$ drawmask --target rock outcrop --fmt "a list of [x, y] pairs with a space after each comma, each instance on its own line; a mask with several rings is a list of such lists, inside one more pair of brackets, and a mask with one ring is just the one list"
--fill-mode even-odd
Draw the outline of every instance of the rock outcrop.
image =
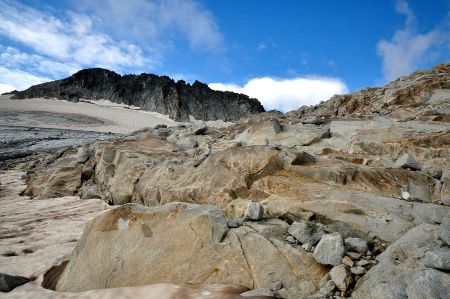
[[247, 294], [273, 295], [283, 298], [311, 297], [320, 298], [333, 296], [361, 298], [441, 298], [448, 293], [449, 224], [450, 206], [450, 96], [450, 65], [441, 65], [428, 72], [418, 72], [398, 80], [381, 89], [370, 89], [284, 115], [276, 112], [262, 113], [245, 118], [228, 127], [219, 129], [200, 124], [190, 124], [173, 127], [159, 126], [80, 149], [69, 149], [49, 163], [38, 163], [28, 178], [25, 194], [37, 199], [59, 196], [96, 197], [119, 207], [93, 220], [87, 228], [58, 284], [58, 290], [84, 290], [107, 287], [120, 287], [162, 282], [239, 284], [254, 290]]
[[96, 68], [82, 70], [67, 78], [32, 86], [26, 90], [15, 93], [14, 98], [19, 99], [44, 97], [71, 101], [90, 100], [107, 100], [117, 103], [135, 106], [147, 111], [153, 111], [166, 115], [175, 120], [188, 122], [191, 115], [196, 119], [207, 120], [214, 120], [235, 121], [250, 114], [264, 112], [264, 108], [257, 99], [241, 94], [211, 90], [206, 84], [196, 81], [191, 85], [181, 81], [176, 82], [167, 76], [159, 76], [150, 74], [130, 75], [123, 76], [105, 69]]

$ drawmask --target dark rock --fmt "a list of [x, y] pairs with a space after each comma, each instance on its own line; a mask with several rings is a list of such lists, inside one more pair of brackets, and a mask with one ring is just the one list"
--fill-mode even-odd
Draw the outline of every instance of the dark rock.
[[26, 283], [30, 281], [29, 279], [24, 277], [18, 276], [12, 276], [7, 274], [1, 273], [0, 274], [0, 291], [3, 292], [9, 292], [16, 288], [17, 287]]
[[24, 91], [19, 92], [12, 97], [19, 99], [44, 97], [77, 102], [81, 99], [95, 100], [106, 99], [116, 103], [137, 106], [146, 111], [152, 111], [164, 114], [177, 121], [189, 121], [190, 115], [199, 120], [217, 120], [234, 121], [253, 113], [264, 112], [264, 108], [257, 99], [251, 98], [245, 95], [231, 92], [215, 91], [211, 89], [205, 84], [196, 81], [193, 85], [187, 84], [183, 81], [176, 82], [167, 76], [159, 76], [150, 74], [130, 75], [122, 76], [109, 70], [98, 68], [82, 70], [67, 78], [33, 86]]

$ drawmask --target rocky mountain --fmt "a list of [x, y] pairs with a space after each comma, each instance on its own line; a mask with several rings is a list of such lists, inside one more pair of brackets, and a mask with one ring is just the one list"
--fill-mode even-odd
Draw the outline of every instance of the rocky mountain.
[[[30, 171], [23, 197], [37, 201], [65, 197], [108, 203], [115, 206], [89, 222], [69, 257], [57, 256], [66, 263], [45, 287], [67, 294], [71, 292], [99, 292], [103, 289], [157, 285], [161, 283], [240, 286], [248, 290], [240, 296], [263, 296], [281, 298], [447, 298], [450, 290], [450, 63], [401, 78], [381, 88], [369, 89], [338, 97], [314, 107], [305, 107], [287, 114], [272, 112], [250, 115], [223, 129], [213, 128], [201, 123], [169, 127], [158, 126], [106, 141], [100, 141], [53, 154], [43, 154], [16, 168]], [[0, 257], [0, 265], [14, 265], [6, 261], [25, 261], [21, 252], [31, 246], [18, 226], [16, 235], [9, 235], [8, 241], [16, 250]], [[30, 270], [8, 266], [8, 274], [30, 278]], [[37, 250], [32, 255], [46, 254]]]
[[130, 75], [122, 76], [112, 71], [99, 68], [82, 70], [67, 78], [32, 86], [26, 90], [15, 93], [14, 98], [19, 99], [45, 97], [77, 102], [82, 99], [87, 100], [100, 100], [105, 99], [117, 103], [136, 106], [144, 110], [157, 112], [168, 116], [175, 120], [182, 121], [188, 121], [190, 115], [199, 120], [214, 120], [235, 121], [250, 114], [264, 112], [264, 108], [257, 99], [241, 94], [211, 90], [206, 84], [196, 81], [191, 85], [181, 80], [177, 82], [166, 76], [159, 76], [150, 74]]

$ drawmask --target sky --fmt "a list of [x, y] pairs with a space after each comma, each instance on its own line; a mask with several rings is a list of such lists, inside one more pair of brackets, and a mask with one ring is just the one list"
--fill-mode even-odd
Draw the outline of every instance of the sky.
[[26, 0], [20, 1], [0, 0], [0, 93], [15, 89], [22, 90], [34, 84], [64, 78], [83, 68], [102, 67], [124, 74], [153, 73], [192, 83], [196, 80], [207, 83], [212, 89], [236, 91], [259, 99], [267, 110], [276, 109], [284, 112], [326, 100], [335, 94], [343, 94], [367, 87], [383, 85], [390, 81], [419, 69], [427, 69], [438, 63], [450, 62], [450, 0], [408, 0], [376, 1], [348, 0], [344, 1], [326, 0], [319, 1], [289, 0], [280, 1], [270, 0], [107, 0]]

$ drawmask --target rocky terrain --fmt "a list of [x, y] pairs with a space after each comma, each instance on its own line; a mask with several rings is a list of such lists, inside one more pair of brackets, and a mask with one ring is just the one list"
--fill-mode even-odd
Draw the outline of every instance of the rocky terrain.
[[263, 112], [264, 108], [257, 100], [241, 94], [211, 90], [206, 84], [196, 81], [191, 85], [181, 81], [176, 82], [168, 77], [149, 74], [133, 75], [126, 75], [122, 76], [106, 69], [95, 68], [82, 70], [67, 78], [33, 86], [24, 91], [14, 92], [13, 98], [19, 99], [34, 98], [57, 98], [57, 99], [77, 102], [81, 100], [102, 100], [106, 99], [113, 102], [140, 107], [144, 110], [158, 112], [178, 121], [189, 121], [190, 116], [200, 120], [214, 120], [235, 121], [249, 114]]
[[163, 125], [145, 129], [107, 141], [101, 141], [69, 149], [58, 155], [43, 154], [24, 164], [16, 164], [14, 171], [29, 171], [21, 198], [22, 206], [30, 197], [31, 203], [72, 198], [74, 205], [89, 201], [114, 205], [87, 223], [72, 252], [51, 276], [51, 283], [42, 283], [21, 266], [22, 260], [7, 252], [9, 248], [20, 248], [4, 239], [0, 240], [3, 256], [0, 271], [35, 281], [18, 286], [8, 296], [45, 292], [49, 296], [53, 294], [97, 296], [106, 289], [139, 291], [143, 288], [168, 288], [160, 298], [169, 298], [170, 286], [197, 287], [212, 294], [211, 286], [216, 286], [218, 299], [231, 288], [233, 295], [287, 298], [448, 298], [450, 284], [450, 63], [400, 78], [382, 88], [373, 88], [334, 98], [314, 107], [305, 107], [287, 114], [273, 112], [250, 115], [225, 128], [213, 128], [202, 122], [167, 127]]

